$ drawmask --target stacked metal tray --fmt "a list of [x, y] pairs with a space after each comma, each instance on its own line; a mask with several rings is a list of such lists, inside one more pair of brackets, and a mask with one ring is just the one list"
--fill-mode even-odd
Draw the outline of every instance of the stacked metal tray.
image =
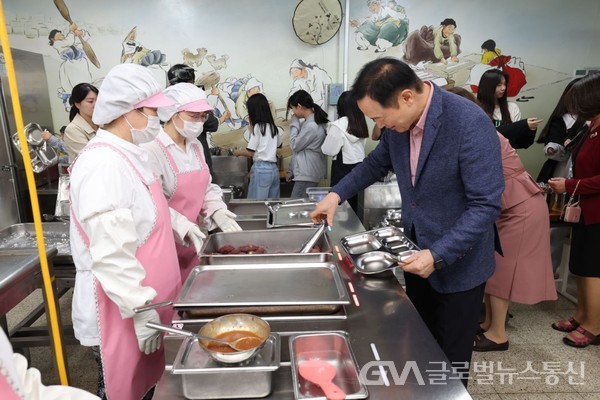
[[390, 226], [347, 236], [341, 239], [341, 245], [350, 257], [357, 271], [366, 274], [371, 274], [380, 273], [398, 266], [398, 263], [407, 258], [420, 249], [409, 239], [405, 235], [401, 228]]
[[272, 333], [260, 351], [250, 359], [238, 364], [221, 364], [213, 360], [197, 343], [192, 345], [189, 354], [182, 363], [184, 353], [189, 341], [196, 339], [189, 338], [183, 341], [170, 372], [175, 375], [182, 375], [182, 381], [184, 396], [188, 399], [262, 398], [268, 395], [272, 388], [272, 374], [280, 367], [280, 338], [276, 333]]
[[331, 262], [307, 262], [303, 263], [263, 264], [201, 265], [192, 270], [173, 306], [177, 310], [183, 311], [190, 317], [206, 317], [241, 312], [261, 315], [268, 314], [331, 314], [337, 312], [342, 306], [350, 303], [344, 280], [341, 276], [336, 264]]

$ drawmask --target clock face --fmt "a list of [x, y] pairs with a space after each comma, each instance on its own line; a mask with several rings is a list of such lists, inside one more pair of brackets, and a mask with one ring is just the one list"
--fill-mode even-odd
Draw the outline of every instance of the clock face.
[[339, 0], [301, 0], [296, 8], [292, 19], [293, 27], [297, 37], [304, 42], [309, 44], [318, 45], [323, 44], [330, 40], [339, 30], [342, 22], [343, 14], [341, 4]]

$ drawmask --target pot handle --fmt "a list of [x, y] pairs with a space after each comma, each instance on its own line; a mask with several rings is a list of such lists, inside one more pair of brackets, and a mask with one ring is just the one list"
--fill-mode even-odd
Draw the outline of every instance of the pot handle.
[[140, 313], [146, 311], [171, 305], [173, 304], [173, 301], [163, 301], [165, 302], [156, 303], [152, 304], [152, 303], [148, 304], [138, 307], [133, 308], [134, 313]]
[[171, 327], [171, 326], [164, 325], [150, 321], [146, 323], [146, 327], [147, 327], [161, 331], [171, 333], [182, 336], [192, 337], [196, 337], [195, 333], [188, 331]]

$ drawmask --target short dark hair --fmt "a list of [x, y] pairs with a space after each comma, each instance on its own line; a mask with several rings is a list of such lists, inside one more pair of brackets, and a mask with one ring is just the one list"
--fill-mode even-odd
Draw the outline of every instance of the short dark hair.
[[62, 33], [62, 31], [56, 29], [52, 29], [49, 34], [48, 37], [49, 41], [49, 45], [52, 46], [53, 46], [54, 42], [54, 39], [57, 33]]
[[192, 67], [185, 64], [175, 64], [167, 71], [167, 76], [170, 86], [178, 83], [195, 83], [195, 71]]
[[356, 100], [360, 100], [367, 96], [387, 108], [396, 107], [396, 99], [400, 92], [406, 89], [414, 89], [417, 93], [421, 93], [423, 89], [423, 83], [417, 76], [409, 65], [397, 59], [389, 57], [384, 57], [371, 61], [363, 66], [353, 84], [352, 90]]
[[495, 52], [496, 48], [496, 44], [494, 40], [490, 39], [487, 40], [482, 43], [481, 47], [482, 49], [490, 51]]
[[568, 112], [586, 120], [589, 120], [594, 118], [600, 114], [600, 73], [593, 73], [583, 77], [574, 83], [572, 87], [568, 91], [565, 96], [565, 102]]
[[454, 19], [450, 18], [446, 18], [439, 24], [443, 26], [452, 25], [456, 28], [457, 26], [456, 21]]

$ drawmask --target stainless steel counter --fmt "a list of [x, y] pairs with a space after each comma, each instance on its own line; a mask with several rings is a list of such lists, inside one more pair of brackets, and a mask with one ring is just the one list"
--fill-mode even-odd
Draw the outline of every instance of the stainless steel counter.
[[[346, 331], [349, 335], [350, 343], [360, 368], [370, 365], [365, 371], [370, 399], [471, 399], [469, 394], [459, 379], [447, 379], [441, 384], [430, 384], [430, 380], [436, 377], [430, 374], [440, 374], [441, 363], [448, 361], [421, 319], [396, 278], [382, 279], [363, 276], [353, 271], [353, 267], [342, 260], [343, 253], [339, 256], [335, 254], [342, 275], [349, 284], [349, 295], [357, 300], [345, 308], [347, 318], [327, 318], [294, 320], [294, 318], [267, 318], [274, 332], [278, 332], [282, 337], [281, 352], [281, 367], [274, 372], [272, 390], [267, 399], [294, 399], [287, 338], [292, 334], [314, 331]], [[181, 344], [181, 338], [169, 335], [165, 340], [167, 368], [156, 388], [154, 400], [184, 399], [180, 375], [173, 375], [168, 371]], [[343, 236], [365, 230], [357, 217], [345, 202], [339, 209], [332, 232], [328, 232], [332, 243], [342, 252], [339, 242]], [[186, 329], [197, 330], [202, 325], [202, 321], [183, 321]], [[433, 373], [426, 370], [438, 370]], [[384, 371], [382, 380], [380, 371]], [[379, 360], [383, 363], [373, 363]]]
[[[40, 286], [41, 280], [41, 275], [39, 255], [37, 249], [0, 249], [0, 318], [2, 318], [14, 307]], [[53, 247], [47, 250], [47, 258], [52, 259], [57, 253], [57, 249]]]

